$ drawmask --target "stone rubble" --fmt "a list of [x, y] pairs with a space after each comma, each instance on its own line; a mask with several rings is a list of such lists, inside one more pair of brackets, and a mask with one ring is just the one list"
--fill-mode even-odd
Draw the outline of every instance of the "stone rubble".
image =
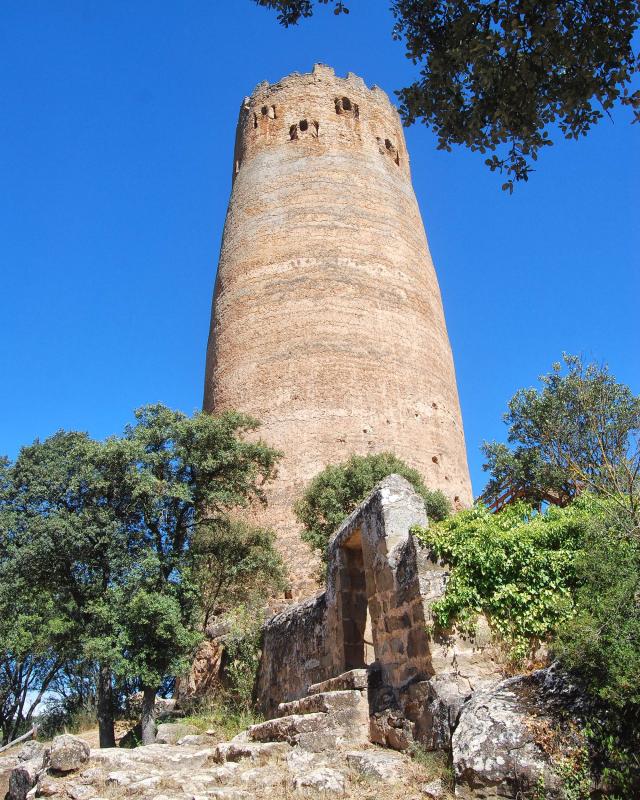
[[[91, 750], [86, 761], [78, 759], [79, 767], [65, 772], [49, 771], [45, 757], [18, 762], [12, 772], [8, 800], [27, 800], [44, 797], [60, 800], [102, 800], [106, 798], [134, 797], [139, 800], [246, 800], [258, 797], [281, 797], [285, 788], [288, 796], [335, 798], [344, 797], [350, 779], [368, 780], [373, 787], [378, 783], [405, 785], [408, 756], [363, 745], [361, 750], [334, 749], [317, 752], [284, 742], [246, 742], [247, 734], [241, 734], [234, 740], [203, 749], [188, 742], [174, 745], [157, 744], [131, 749], [112, 748]], [[63, 742], [54, 741], [50, 750], [85, 753], [86, 743], [78, 737], [65, 736]]]
[[[41, 796], [57, 800], [101, 800], [136, 796], [136, 800], [240, 800], [283, 796], [350, 797], [358, 782], [379, 788], [379, 798], [405, 798], [401, 793], [411, 772], [416, 770], [407, 754], [373, 745], [367, 739], [367, 689], [317, 687], [304, 699], [280, 706], [281, 716], [253, 726], [226, 742], [216, 742], [212, 735], [186, 735], [176, 744], [154, 744], [133, 749], [115, 748], [91, 750], [81, 738], [68, 735], [57, 737], [48, 748], [29, 742], [14, 757], [7, 800], [36, 800]], [[585, 704], [576, 688], [554, 666], [530, 674], [507, 679], [490, 689], [474, 693], [462, 709], [451, 740], [456, 800], [495, 800], [530, 797], [542, 780], [548, 800], [563, 796], [551, 755], [544, 749], [551, 735], [566, 753], [581, 746], [580, 721]], [[419, 794], [406, 794], [406, 800], [446, 800], [451, 797], [444, 781], [425, 774], [414, 788]], [[340, 678], [331, 687], [354, 685], [353, 676]], [[287, 714], [291, 709], [308, 713]]]
[[425, 784], [421, 787], [421, 793], [424, 799], [425, 800], [443, 800], [447, 794], [445, 784], [441, 779], [437, 779]]
[[405, 761], [404, 757], [393, 751], [364, 751], [362, 752], [348, 752], [346, 756], [348, 764], [363, 776], [377, 779], [384, 782], [401, 780]]
[[343, 774], [337, 770], [327, 767], [322, 767], [299, 775], [294, 778], [293, 784], [295, 789], [303, 794], [310, 789], [316, 792], [329, 793], [338, 795], [344, 792], [345, 786], [345, 778]]

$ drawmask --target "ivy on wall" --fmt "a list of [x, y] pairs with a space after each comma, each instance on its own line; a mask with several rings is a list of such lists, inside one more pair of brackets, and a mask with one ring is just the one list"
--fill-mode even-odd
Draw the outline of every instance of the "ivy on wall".
[[472, 626], [478, 614], [485, 614], [496, 632], [507, 641], [514, 659], [522, 659], [541, 641], [550, 636], [560, 624], [574, 613], [574, 594], [576, 583], [576, 558], [583, 545], [591, 517], [596, 513], [592, 497], [584, 496], [565, 509], [551, 507], [541, 514], [524, 503], [517, 503], [494, 515], [481, 504], [463, 511], [425, 529], [414, 530], [420, 543], [453, 566], [445, 595], [432, 606], [436, 624], [445, 629], [456, 623], [462, 628]]

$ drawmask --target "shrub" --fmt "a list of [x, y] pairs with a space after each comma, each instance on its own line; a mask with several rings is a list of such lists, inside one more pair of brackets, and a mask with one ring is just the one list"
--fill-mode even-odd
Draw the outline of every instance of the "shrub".
[[228, 682], [226, 704], [236, 712], [247, 712], [252, 708], [253, 693], [260, 657], [261, 630], [264, 619], [258, 608], [239, 605], [226, 617], [230, 627], [224, 638], [226, 657], [225, 671]]
[[565, 665], [579, 675], [586, 686], [604, 702], [619, 709], [635, 706], [640, 709], [640, 544], [636, 538], [621, 533], [614, 516], [609, 515], [592, 519], [584, 547], [576, 559], [576, 572], [579, 583], [575, 599], [576, 614], [563, 624], [554, 651]]
[[441, 491], [431, 491], [425, 485], [418, 471], [410, 467], [403, 461], [389, 452], [364, 456], [353, 456], [341, 464], [328, 466], [314, 478], [294, 509], [297, 517], [304, 527], [302, 538], [320, 553], [326, 561], [326, 548], [330, 538], [342, 522], [367, 496], [379, 481], [391, 474], [398, 474], [407, 479], [425, 502], [428, 518], [434, 521], [443, 520], [451, 511], [450, 502]]
[[640, 796], [640, 639], [640, 543], [635, 535], [626, 533], [626, 516], [624, 511], [614, 514], [611, 506], [607, 515], [592, 519], [584, 549], [577, 557], [576, 571], [579, 584], [575, 599], [575, 614], [561, 626], [553, 651], [566, 668], [570, 669], [597, 702], [589, 720], [588, 731], [596, 769], [607, 789], [606, 797], [612, 800]]
[[483, 505], [462, 511], [439, 524], [417, 531], [419, 540], [452, 565], [451, 575], [444, 597], [433, 605], [436, 624], [445, 628], [456, 622], [462, 626], [470, 625], [480, 613], [486, 614], [495, 630], [501, 634], [512, 647], [512, 656], [517, 660], [521, 659], [541, 640], [549, 636], [574, 610], [574, 592], [576, 585], [576, 559], [584, 541], [590, 517], [594, 510], [594, 500], [586, 495], [567, 508], [550, 507], [545, 513], [538, 513], [524, 503], [514, 504], [499, 514], [491, 514]]

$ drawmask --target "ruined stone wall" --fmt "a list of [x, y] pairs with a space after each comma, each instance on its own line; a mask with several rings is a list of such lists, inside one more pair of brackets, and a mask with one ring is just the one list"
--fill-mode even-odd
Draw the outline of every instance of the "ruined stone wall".
[[261, 437], [284, 452], [278, 478], [268, 492], [269, 508], [255, 512], [254, 521], [274, 527], [292, 575], [294, 597], [306, 594], [313, 585], [316, 564], [300, 535], [291, 507], [305, 486], [323, 467], [352, 455], [390, 450], [419, 470], [430, 487], [442, 489], [455, 504], [469, 504], [471, 492], [454, 369], [438, 284], [410, 177], [409, 160], [400, 119], [384, 92], [352, 75], [338, 79], [330, 68], [317, 65], [311, 74], [293, 74], [274, 84], [261, 83], [240, 110], [233, 166], [233, 184], [218, 268], [207, 357], [204, 409], [213, 412], [236, 408], [262, 420]]
[[326, 680], [340, 671], [333, 648], [327, 638], [326, 613], [326, 594], [322, 593], [314, 598], [292, 606], [269, 620], [264, 627], [261, 660], [256, 690], [260, 708], [269, 716], [273, 715], [279, 703], [303, 697], [311, 684]]
[[[473, 635], [455, 630], [433, 630], [432, 604], [443, 596], [451, 569], [425, 548], [417, 546], [410, 529], [428, 524], [423, 501], [404, 478], [394, 474], [380, 482], [369, 497], [341, 525], [328, 546], [327, 590], [313, 599], [290, 607], [266, 623], [257, 694], [259, 704], [268, 715], [273, 714], [279, 702], [304, 697], [310, 685], [339, 675], [349, 670], [368, 667], [375, 673], [381, 694], [394, 697], [396, 706], [411, 722], [417, 739], [435, 749], [447, 745], [461, 707], [473, 691], [496, 682], [502, 673], [486, 620], [480, 618]], [[368, 662], [365, 641], [367, 610], [373, 639], [374, 662]], [[384, 715], [376, 714], [377, 741], [395, 744], [385, 735]]]

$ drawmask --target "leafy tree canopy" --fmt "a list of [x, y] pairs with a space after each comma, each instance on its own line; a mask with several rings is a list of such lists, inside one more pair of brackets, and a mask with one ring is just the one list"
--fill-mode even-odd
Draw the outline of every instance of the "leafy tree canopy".
[[199, 587], [200, 599], [205, 628], [211, 620], [240, 606], [253, 607], [263, 602], [264, 598], [286, 587], [285, 574], [281, 558], [275, 547], [275, 534], [271, 531], [253, 526], [243, 521], [224, 517], [199, 525], [192, 549], [195, 579]]
[[[125, 530], [117, 523], [111, 489], [118, 474], [121, 478], [127, 467], [110, 446], [103, 449], [84, 434], [59, 432], [45, 441], [23, 448], [14, 464], [4, 461], [0, 493], [0, 644], [2, 652], [4, 673], [12, 690], [5, 697], [2, 721], [5, 738], [12, 739], [19, 726], [28, 722], [44, 692], [56, 682], [65, 665], [84, 657], [84, 644], [91, 639], [110, 641], [112, 621], [107, 614], [95, 612], [105, 604], [105, 593], [110, 584], [122, 577], [128, 566], [133, 548]], [[27, 697], [35, 699], [30, 705], [24, 705]]]
[[[191, 418], [158, 404], [137, 410], [135, 424], [127, 427], [123, 436], [96, 443], [85, 434], [63, 431], [23, 449], [14, 464], [0, 463], [0, 611], [8, 610], [0, 625], [9, 683], [24, 674], [25, 657], [35, 664], [28, 675], [45, 674], [37, 687], [28, 676], [6, 695], [9, 710], [26, 691], [51, 682], [66, 664], [99, 664], [98, 707], [103, 709], [106, 727], [114, 728], [109, 706], [112, 677], [143, 687], [146, 701], [144, 737], [152, 738], [154, 695], [166, 677], [182, 671], [199, 640], [202, 617], [197, 573], [198, 563], [192, 548], [198, 526], [227, 530], [227, 540], [232, 536], [232, 527], [224, 522], [230, 509], [264, 499], [264, 483], [273, 476], [279, 454], [263, 443], [246, 437], [259, 426], [252, 418], [231, 412], [216, 417], [197, 413]], [[269, 534], [254, 535], [253, 548], [271, 548], [272, 572], [282, 574]], [[200, 580], [217, 582], [219, 575], [200, 573]], [[255, 556], [250, 565], [257, 570], [260, 560]]]
[[367, 496], [379, 481], [391, 474], [398, 474], [406, 478], [425, 501], [428, 518], [435, 521], [443, 519], [451, 510], [450, 502], [442, 492], [427, 489], [418, 471], [410, 467], [403, 461], [389, 452], [364, 456], [353, 455], [347, 461], [337, 465], [329, 465], [315, 477], [295, 507], [297, 517], [304, 527], [301, 537], [320, 553], [322, 559], [326, 561], [326, 550], [329, 540], [342, 522]]
[[483, 448], [487, 461], [484, 467], [491, 475], [483, 495], [484, 500], [496, 499], [507, 490], [534, 503], [551, 498], [564, 505], [584, 489], [609, 499], [625, 513], [628, 527], [637, 529], [640, 522], [639, 480], [640, 476], [640, 400], [627, 386], [616, 381], [607, 368], [593, 363], [585, 365], [578, 356], [563, 355], [563, 364], [554, 364], [551, 373], [540, 377], [541, 388], [520, 389], [511, 399], [505, 420], [509, 427], [508, 438], [511, 448], [501, 443], [485, 443]]
[[[515, 181], [526, 181], [541, 150], [552, 144], [551, 133], [557, 131], [567, 139], [582, 137], [619, 102], [632, 108], [635, 122], [640, 118], [640, 91], [630, 92], [631, 81], [639, 65], [632, 43], [640, 16], [639, 0], [464, 0], [454, 3], [444, 0], [391, 0], [391, 9], [396, 20], [392, 36], [405, 42], [407, 55], [419, 68], [419, 76], [412, 84], [397, 91], [403, 120], [408, 125], [420, 119], [437, 133], [439, 149], [451, 150], [452, 145], [465, 145], [472, 150], [492, 154], [485, 162], [490, 169], [506, 175], [502, 188], [512, 192]], [[287, 27], [312, 14], [316, 3], [311, 0], [253, 0], [260, 5], [277, 10], [279, 21]], [[348, 6], [336, 0], [316, 0], [322, 4], [333, 3], [335, 14], [348, 13]]]
[[624, 533], [619, 513], [597, 514], [592, 519], [583, 548], [576, 559], [576, 572], [579, 587], [576, 596], [576, 613], [564, 623], [553, 649], [564, 664], [578, 674], [586, 685], [605, 702], [618, 710], [634, 707], [640, 720], [640, 542]]

